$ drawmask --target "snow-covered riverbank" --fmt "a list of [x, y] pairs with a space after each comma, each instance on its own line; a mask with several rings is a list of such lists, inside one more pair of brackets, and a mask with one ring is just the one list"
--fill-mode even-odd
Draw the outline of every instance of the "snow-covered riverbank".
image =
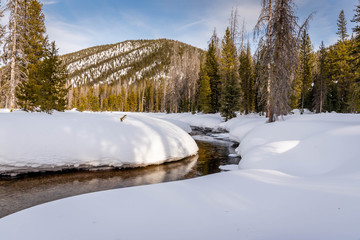
[[73, 111], [50, 115], [43, 113], [28, 113], [19, 111], [12, 113], [1, 111], [0, 116], [0, 173], [9, 172], [15, 173], [20, 172], [46, 170], [59, 170], [64, 168], [112, 166], [117, 167], [129, 167], [144, 166], [178, 160], [196, 154], [198, 150], [196, 143], [185, 131], [167, 121], [138, 114], [126, 113], [126, 117], [121, 123], [120, 119], [125, 113], [81, 113]]
[[149, 114], [154, 117], [186, 122], [191, 125], [200, 125], [215, 128], [222, 128], [230, 131], [230, 138], [241, 142], [237, 151], [243, 157], [238, 170], [183, 181], [93, 193], [65, 199], [34, 207], [0, 219], [0, 228], [1, 236], [8, 240], [17, 239], [165, 239], [300, 239], [360, 239], [360, 203], [360, 147], [360, 115], [341, 114], [301, 115], [288, 116], [282, 121], [265, 125], [265, 118], [254, 115], [250, 116], [241, 116], [226, 123], [222, 122], [220, 117], [215, 115], [199, 115], [179, 114], [175, 115]]

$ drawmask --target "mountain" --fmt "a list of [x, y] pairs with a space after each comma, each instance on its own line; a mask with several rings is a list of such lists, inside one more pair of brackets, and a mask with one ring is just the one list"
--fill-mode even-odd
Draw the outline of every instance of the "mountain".
[[127, 41], [115, 44], [98, 46], [79, 51], [74, 53], [63, 55], [61, 58], [69, 71], [71, 83], [75, 85], [113, 83], [120, 81], [124, 84], [128, 79], [131, 83], [144, 78], [153, 78], [157, 80], [162, 77], [171, 77], [174, 70], [183, 77], [190, 71], [194, 71], [197, 64], [203, 51], [199, 49], [183, 43], [171, 40], [163, 39], [158, 40], [145, 40]]
[[[120, 107], [114, 110], [155, 111], [163, 111], [167, 110], [173, 112], [181, 111], [185, 104], [186, 111], [191, 109], [195, 103], [195, 98], [197, 81], [200, 68], [200, 62], [203, 55], [204, 51], [195, 47], [176, 41], [164, 39], [157, 40], [137, 40], [121, 42], [121, 43], [98, 46], [86, 49], [73, 53], [61, 56], [61, 59], [68, 69], [69, 75], [69, 81], [73, 87], [72, 95], [69, 99], [71, 107], [78, 107], [81, 96], [86, 100], [89, 94], [99, 98], [99, 110], [112, 110], [103, 102], [112, 95], [117, 96], [121, 95], [123, 99]], [[133, 91], [136, 94], [137, 106], [132, 109], [126, 109], [128, 100]], [[144, 105], [145, 100], [151, 103], [162, 105], [157, 108], [150, 109]], [[89, 110], [92, 108], [88, 103], [84, 103], [82, 108]], [[147, 90], [149, 96], [145, 96]], [[154, 96], [160, 94], [161, 89], [161, 96]], [[150, 87], [154, 89], [146, 89]], [[136, 98], [132, 96], [133, 100]]]

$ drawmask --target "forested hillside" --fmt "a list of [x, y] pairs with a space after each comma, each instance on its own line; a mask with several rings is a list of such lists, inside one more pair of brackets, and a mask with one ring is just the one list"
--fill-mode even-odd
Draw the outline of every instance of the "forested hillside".
[[173, 112], [194, 110], [196, 103], [196, 88], [203, 51], [199, 49], [180, 42], [164, 39], [157, 40], [147, 40], [127, 41], [110, 45], [98, 46], [62, 56], [62, 60], [69, 72], [69, 81], [72, 86], [69, 96], [69, 106], [81, 110], [130, 111], [169, 111]]

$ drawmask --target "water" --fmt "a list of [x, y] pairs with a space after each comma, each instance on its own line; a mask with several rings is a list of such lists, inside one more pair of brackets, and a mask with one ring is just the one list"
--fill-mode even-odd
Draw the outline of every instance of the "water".
[[93, 192], [127, 187], [173, 181], [192, 178], [220, 172], [219, 166], [238, 163], [240, 159], [227, 156], [234, 152], [233, 143], [222, 141], [209, 142], [197, 141], [199, 148], [199, 154], [195, 156], [177, 162], [143, 168], [120, 170], [94, 171], [70, 171], [65, 173], [49, 174], [42, 174], [13, 179], [0, 179], [0, 218], [10, 214], [36, 205], [55, 200], [77, 195]]

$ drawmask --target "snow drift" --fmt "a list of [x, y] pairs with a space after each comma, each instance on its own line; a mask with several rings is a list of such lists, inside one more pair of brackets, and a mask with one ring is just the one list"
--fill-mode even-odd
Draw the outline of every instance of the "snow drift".
[[[239, 166], [244, 169], [261, 169], [276, 170], [289, 174], [298, 176], [303, 175], [341, 174], [360, 173], [360, 161], [357, 160], [360, 153], [360, 149], [358, 145], [360, 142], [360, 115], [352, 114], [340, 114], [332, 113], [330, 114], [315, 114], [288, 116], [286, 120], [277, 122], [270, 124], [264, 124], [258, 125], [246, 134], [238, 134], [237, 137], [241, 143], [237, 150], [238, 154], [242, 156], [242, 160]], [[240, 132], [237, 128], [231, 133], [235, 135]]]
[[126, 113], [127, 116], [122, 123], [120, 119], [125, 113], [81, 113], [74, 111], [50, 115], [43, 113], [28, 113], [19, 111], [14, 113], [0, 112], [0, 172], [33, 171], [69, 168], [85, 166], [90, 167], [112, 166], [117, 167], [136, 167], [162, 163], [181, 159], [196, 154], [198, 150], [196, 143], [184, 130], [167, 121], [137, 114]]

